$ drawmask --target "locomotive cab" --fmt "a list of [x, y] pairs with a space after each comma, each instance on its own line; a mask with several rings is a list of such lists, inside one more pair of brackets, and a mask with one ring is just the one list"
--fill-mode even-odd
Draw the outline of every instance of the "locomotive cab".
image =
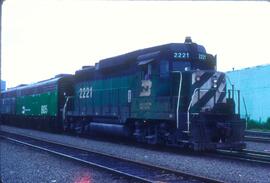
[[[174, 90], [173, 95], [176, 101], [176, 114], [175, 118], [178, 131], [177, 133], [181, 140], [185, 136], [181, 133], [186, 133], [192, 148], [198, 150], [223, 148], [228, 149], [240, 149], [245, 148], [245, 144], [243, 142], [244, 131], [245, 125], [244, 121], [240, 119], [240, 110], [239, 108], [236, 114], [235, 109], [234, 93], [237, 93], [238, 105], [240, 107], [240, 91], [231, 90], [227, 90], [226, 77], [224, 73], [216, 71], [216, 57], [206, 53], [204, 49], [194, 43], [190, 40], [184, 44], [191, 44], [189, 48], [190, 52], [177, 51], [173, 56], [171, 70]], [[177, 55], [183, 55], [184, 52], [186, 57], [185, 59], [181, 56]], [[230, 92], [230, 96], [226, 94]]]
[[[192, 42], [191, 39], [186, 39], [185, 44], [175, 44], [171, 45], [170, 50], [164, 53], [158, 52], [153, 52], [139, 56], [137, 59], [141, 75], [137, 85], [141, 90], [138, 95], [138, 97], [134, 97], [134, 103], [131, 111], [135, 119], [139, 117], [149, 122], [149, 127], [147, 127], [150, 132], [157, 125], [150, 124], [159, 124], [159, 128], [163, 128], [167, 135], [166, 137], [158, 137], [159, 135], [152, 133], [145, 135], [148, 139], [151, 135], [155, 142], [162, 141], [158, 139], [165, 139], [166, 143], [175, 146], [188, 146], [196, 150], [201, 150], [223, 148], [228, 149], [241, 149], [245, 147], [243, 140], [243, 134], [245, 125], [244, 121], [240, 119], [240, 115], [235, 113], [234, 102], [233, 97], [226, 98], [227, 92], [226, 77], [224, 73], [216, 71], [216, 56], [206, 53], [205, 48]], [[137, 125], [137, 131], [146, 134], [140, 125]], [[147, 139], [146, 142], [151, 143], [151, 140]], [[237, 91], [229, 91], [234, 94]], [[140, 137], [140, 133], [135, 134]]]

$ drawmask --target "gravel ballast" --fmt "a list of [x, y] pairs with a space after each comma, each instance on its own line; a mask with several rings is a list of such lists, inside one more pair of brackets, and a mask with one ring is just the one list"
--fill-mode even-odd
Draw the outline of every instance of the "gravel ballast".
[[7, 126], [2, 126], [1, 130], [34, 136], [65, 143], [85, 148], [92, 150], [100, 151], [106, 153], [130, 159], [142, 161], [175, 169], [186, 172], [209, 177], [225, 181], [226, 182], [261, 182], [270, 183], [270, 166], [263, 166], [258, 164], [254, 164], [246, 162], [236, 161], [228, 159], [223, 159], [211, 157], [201, 156], [194, 156], [179, 152], [179, 154], [167, 151], [163, 152], [159, 150], [154, 150], [137, 147], [130, 145], [120, 144], [89, 139], [75, 137], [62, 134], [61, 135], [38, 131], [33, 130], [16, 128]]
[[77, 183], [81, 182], [85, 183], [98, 182], [105, 183], [109, 182], [113, 183], [124, 182], [128, 182], [128, 180], [122, 178], [117, 176], [112, 175], [107, 172], [100, 171], [66, 159], [43, 152], [34, 149], [23, 145], [16, 144], [6, 140], [0, 139], [0, 157], [1, 155], [0, 164], [1, 176], [3, 183], [35, 183], [39, 182], [56, 183]]

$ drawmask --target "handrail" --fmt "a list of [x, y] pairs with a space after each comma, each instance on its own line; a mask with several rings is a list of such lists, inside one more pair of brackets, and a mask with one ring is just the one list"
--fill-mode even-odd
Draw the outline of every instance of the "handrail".
[[178, 96], [177, 102], [176, 117], [176, 124], [178, 130], [179, 127], [179, 115], [180, 101], [181, 94], [182, 84], [182, 72], [180, 71], [174, 71], [172, 72], [179, 73], [180, 75], [179, 81]]
[[194, 90], [189, 104], [187, 112], [187, 131], [189, 134], [190, 130], [190, 123], [189, 116], [190, 118], [189, 114], [190, 115], [189, 113], [191, 106], [192, 103], [195, 95], [196, 93], [199, 89], [200, 88], [195, 88], [195, 90]]
[[63, 107], [63, 111], [62, 116], [63, 121], [65, 121], [66, 115], [66, 110], [68, 102], [70, 98], [74, 98], [74, 96], [67, 96], [65, 103]]
[[[234, 86], [232, 89], [229, 89], [227, 90], [229, 94], [228, 98], [231, 99], [235, 102], [237, 99], [237, 108], [238, 108], [236, 112], [236, 109], [234, 109], [235, 113], [240, 115], [241, 111], [241, 103], [240, 90], [235, 90]], [[234, 96], [234, 92], [237, 92], [237, 96], [235, 98]], [[245, 102], [243, 98], [243, 100], [245, 106]], [[230, 95], [232, 92], [232, 96]], [[235, 104], [236, 106], [236, 103]]]
[[246, 98], [242, 97], [245, 110], [245, 114], [246, 126], [246, 130], [247, 128], [248, 122], [247, 124], [248, 120], [248, 114], [246, 104], [245, 99]]

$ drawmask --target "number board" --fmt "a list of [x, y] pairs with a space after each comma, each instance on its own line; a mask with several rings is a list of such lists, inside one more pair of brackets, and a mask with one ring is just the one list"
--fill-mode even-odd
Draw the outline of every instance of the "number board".
[[206, 55], [204, 54], [198, 54], [198, 59], [201, 60], [206, 60]]
[[[190, 53], [188, 52], [174, 52], [173, 55], [174, 58], [177, 59], [190, 59], [191, 57]], [[197, 58], [200, 60], [206, 60], [206, 54], [199, 53]]]
[[174, 58], [179, 59], [189, 59], [190, 57], [190, 56], [189, 52], [174, 52], [173, 55], [174, 53]]

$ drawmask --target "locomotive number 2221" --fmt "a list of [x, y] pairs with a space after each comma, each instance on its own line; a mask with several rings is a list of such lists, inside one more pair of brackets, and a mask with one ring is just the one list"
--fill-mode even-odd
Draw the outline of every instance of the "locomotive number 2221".
[[92, 87], [88, 88], [90, 87], [86, 87], [84, 88], [80, 88], [79, 91], [79, 97], [80, 99], [85, 98], [92, 98], [92, 91], [93, 91]]

